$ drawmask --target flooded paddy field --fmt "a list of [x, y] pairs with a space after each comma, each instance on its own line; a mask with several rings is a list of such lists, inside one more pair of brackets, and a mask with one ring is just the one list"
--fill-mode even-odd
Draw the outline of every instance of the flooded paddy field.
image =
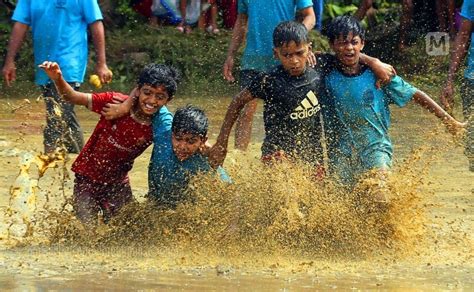
[[[246, 154], [231, 150], [225, 165], [233, 177], [234, 185], [228, 188], [205, 185], [196, 206], [187, 205], [172, 212], [146, 212], [146, 207], [138, 206], [111, 224], [115, 229], [110, 231], [107, 226], [93, 233], [82, 232], [72, 217], [54, 221], [63, 224], [47, 236], [47, 240], [29, 240], [13, 242], [0, 238], [0, 286], [3, 290], [70, 289], [85, 290], [106, 289], [233, 290], [287, 290], [339, 289], [442, 290], [447, 289], [474, 290], [474, 174], [468, 171], [468, 163], [461, 146], [446, 133], [435, 118], [412, 104], [405, 108], [392, 110], [392, 135], [395, 146], [396, 167], [391, 185], [393, 204], [386, 213], [380, 214], [354, 208], [345, 196], [337, 194], [331, 186], [314, 185], [304, 178], [304, 170], [281, 167], [270, 171], [261, 167], [259, 161], [259, 143], [263, 137], [261, 110], [255, 121], [252, 147]], [[34, 97], [0, 99], [0, 210], [6, 211], [10, 203], [10, 188], [20, 172], [19, 159], [25, 152], [38, 153], [42, 151], [42, 127], [44, 123], [44, 105]], [[216, 137], [230, 98], [200, 97], [178, 98], [171, 102], [171, 110], [189, 102], [205, 108], [210, 118], [210, 141]], [[38, 183], [40, 191], [50, 193], [47, 202], [37, 202], [49, 206], [72, 195], [72, 180], [61, 175], [61, 161], [56, 168], [47, 170]], [[136, 162], [130, 175], [134, 194], [141, 203], [147, 190], [147, 167], [151, 152], [151, 146]], [[97, 115], [78, 107], [77, 111], [86, 136], [90, 134], [98, 119]], [[70, 155], [65, 162], [66, 168], [70, 167], [75, 155]]]

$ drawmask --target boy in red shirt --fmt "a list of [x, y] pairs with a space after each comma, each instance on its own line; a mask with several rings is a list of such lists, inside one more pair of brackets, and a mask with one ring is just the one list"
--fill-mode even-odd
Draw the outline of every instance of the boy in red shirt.
[[129, 96], [113, 92], [96, 93], [90, 94], [76, 91], [63, 79], [59, 64], [47, 61], [40, 65], [55, 84], [60, 95], [67, 101], [74, 104], [87, 106], [90, 110], [102, 115], [94, 131], [72, 166], [72, 170], [75, 174], [73, 201], [74, 209], [78, 218], [84, 223], [94, 223], [98, 214], [102, 210], [105, 220], [116, 213], [120, 208], [132, 200], [132, 194], [129, 182], [128, 173], [131, 169], [135, 158], [139, 156], [152, 142], [152, 136], [151, 117], [171, 100], [177, 89], [178, 74], [176, 70], [165, 65], [151, 64], [146, 66], [142, 71], [137, 81], [137, 90], [133, 91], [136, 96], [132, 108], [128, 114], [116, 120], [107, 121], [101, 113], [107, 104], [113, 102], [114, 96], [125, 99]]

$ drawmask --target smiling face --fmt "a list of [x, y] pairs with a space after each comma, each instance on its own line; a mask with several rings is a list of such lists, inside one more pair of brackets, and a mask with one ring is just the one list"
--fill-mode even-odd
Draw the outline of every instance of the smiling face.
[[157, 112], [160, 108], [168, 102], [170, 98], [166, 89], [165, 86], [161, 85], [156, 87], [146, 84], [145, 84], [138, 89], [139, 98], [138, 96], [138, 108], [143, 114], [148, 115], [152, 115]]
[[358, 68], [359, 64], [360, 53], [364, 46], [364, 41], [358, 36], [354, 36], [352, 32], [350, 32], [345, 39], [341, 34], [340, 36], [331, 43], [331, 48], [335, 53], [338, 60], [344, 68], [344, 69], [349, 68]]
[[292, 76], [298, 76], [304, 73], [309, 52], [310, 48], [309, 43], [304, 43], [296, 44], [293, 40], [288, 43], [284, 44], [280, 47], [274, 48], [274, 53], [275, 57], [279, 60], [286, 71]]
[[200, 150], [204, 146], [206, 141], [207, 141], [207, 137], [203, 137], [199, 135], [191, 133], [176, 133], [172, 132], [172, 144], [173, 150], [176, 156], [179, 161], [183, 161], [187, 159]]

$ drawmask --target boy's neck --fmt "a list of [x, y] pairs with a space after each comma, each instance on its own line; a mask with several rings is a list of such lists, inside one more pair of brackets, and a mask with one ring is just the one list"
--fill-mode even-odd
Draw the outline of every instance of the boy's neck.
[[357, 62], [357, 63], [351, 66], [347, 66], [340, 63], [339, 64], [339, 68], [344, 74], [349, 75], [358, 75], [361, 71], [361, 66], [360, 62]]
[[149, 115], [144, 114], [139, 108], [138, 102], [137, 101], [130, 111], [130, 116], [137, 122], [141, 124], [148, 125], [152, 124], [151, 123], [151, 116]]

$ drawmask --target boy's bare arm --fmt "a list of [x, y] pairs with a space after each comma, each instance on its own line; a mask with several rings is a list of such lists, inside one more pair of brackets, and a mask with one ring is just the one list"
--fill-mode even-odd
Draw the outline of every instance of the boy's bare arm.
[[366, 65], [371, 68], [375, 75], [377, 79], [376, 86], [378, 88], [389, 83], [392, 77], [396, 75], [396, 71], [395, 71], [394, 67], [381, 61], [377, 58], [372, 57], [365, 54], [360, 54], [360, 62]]
[[414, 101], [426, 109], [435, 114], [435, 116], [439, 118], [447, 127], [450, 132], [455, 135], [459, 133], [466, 125], [460, 122], [455, 119], [439, 105], [425, 93], [419, 90], [417, 90], [414, 95], [413, 98]]
[[50, 79], [54, 82], [58, 92], [63, 99], [71, 103], [78, 105], [82, 105], [87, 106], [89, 101], [89, 94], [83, 93], [75, 90], [66, 82], [62, 76], [62, 73], [59, 66], [56, 62], [44, 61], [39, 67], [43, 69]]
[[248, 17], [246, 14], [239, 13], [233, 29], [232, 36], [227, 55], [225, 62], [223, 66], [223, 73], [224, 77], [227, 81], [234, 82], [235, 80], [234, 76], [233, 76], [232, 72], [234, 65], [235, 55], [242, 43], [245, 37], [247, 31]]
[[308, 31], [311, 31], [314, 27], [316, 23], [316, 17], [312, 6], [297, 11], [296, 19], [300, 22], [306, 27]]
[[460, 30], [457, 35], [455, 40], [454, 51], [451, 58], [448, 75], [447, 81], [444, 89], [440, 97], [440, 101], [446, 110], [451, 111], [454, 105], [454, 86], [453, 86], [455, 75], [466, 55], [468, 50], [468, 46], [469, 40], [473, 27], [473, 22], [467, 19], [463, 19]]
[[216, 167], [223, 164], [227, 152], [228, 142], [231, 130], [241, 111], [247, 103], [254, 99], [251, 93], [246, 88], [235, 97], [233, 99], [228, 108], [218, 137], [216, 142], [209, 151], [209, 161], [212, 167]]
[[138, 92], [138, 88], [134, 88], [130, 93], [128, 99], [124, 100], [114, 97], [113, 99], [113, 103], [109, 103], [104, 106], [101, 113], [105, 118], [107, 120], [112, 120], [128, 115], [134, 103], [137, 98]]

